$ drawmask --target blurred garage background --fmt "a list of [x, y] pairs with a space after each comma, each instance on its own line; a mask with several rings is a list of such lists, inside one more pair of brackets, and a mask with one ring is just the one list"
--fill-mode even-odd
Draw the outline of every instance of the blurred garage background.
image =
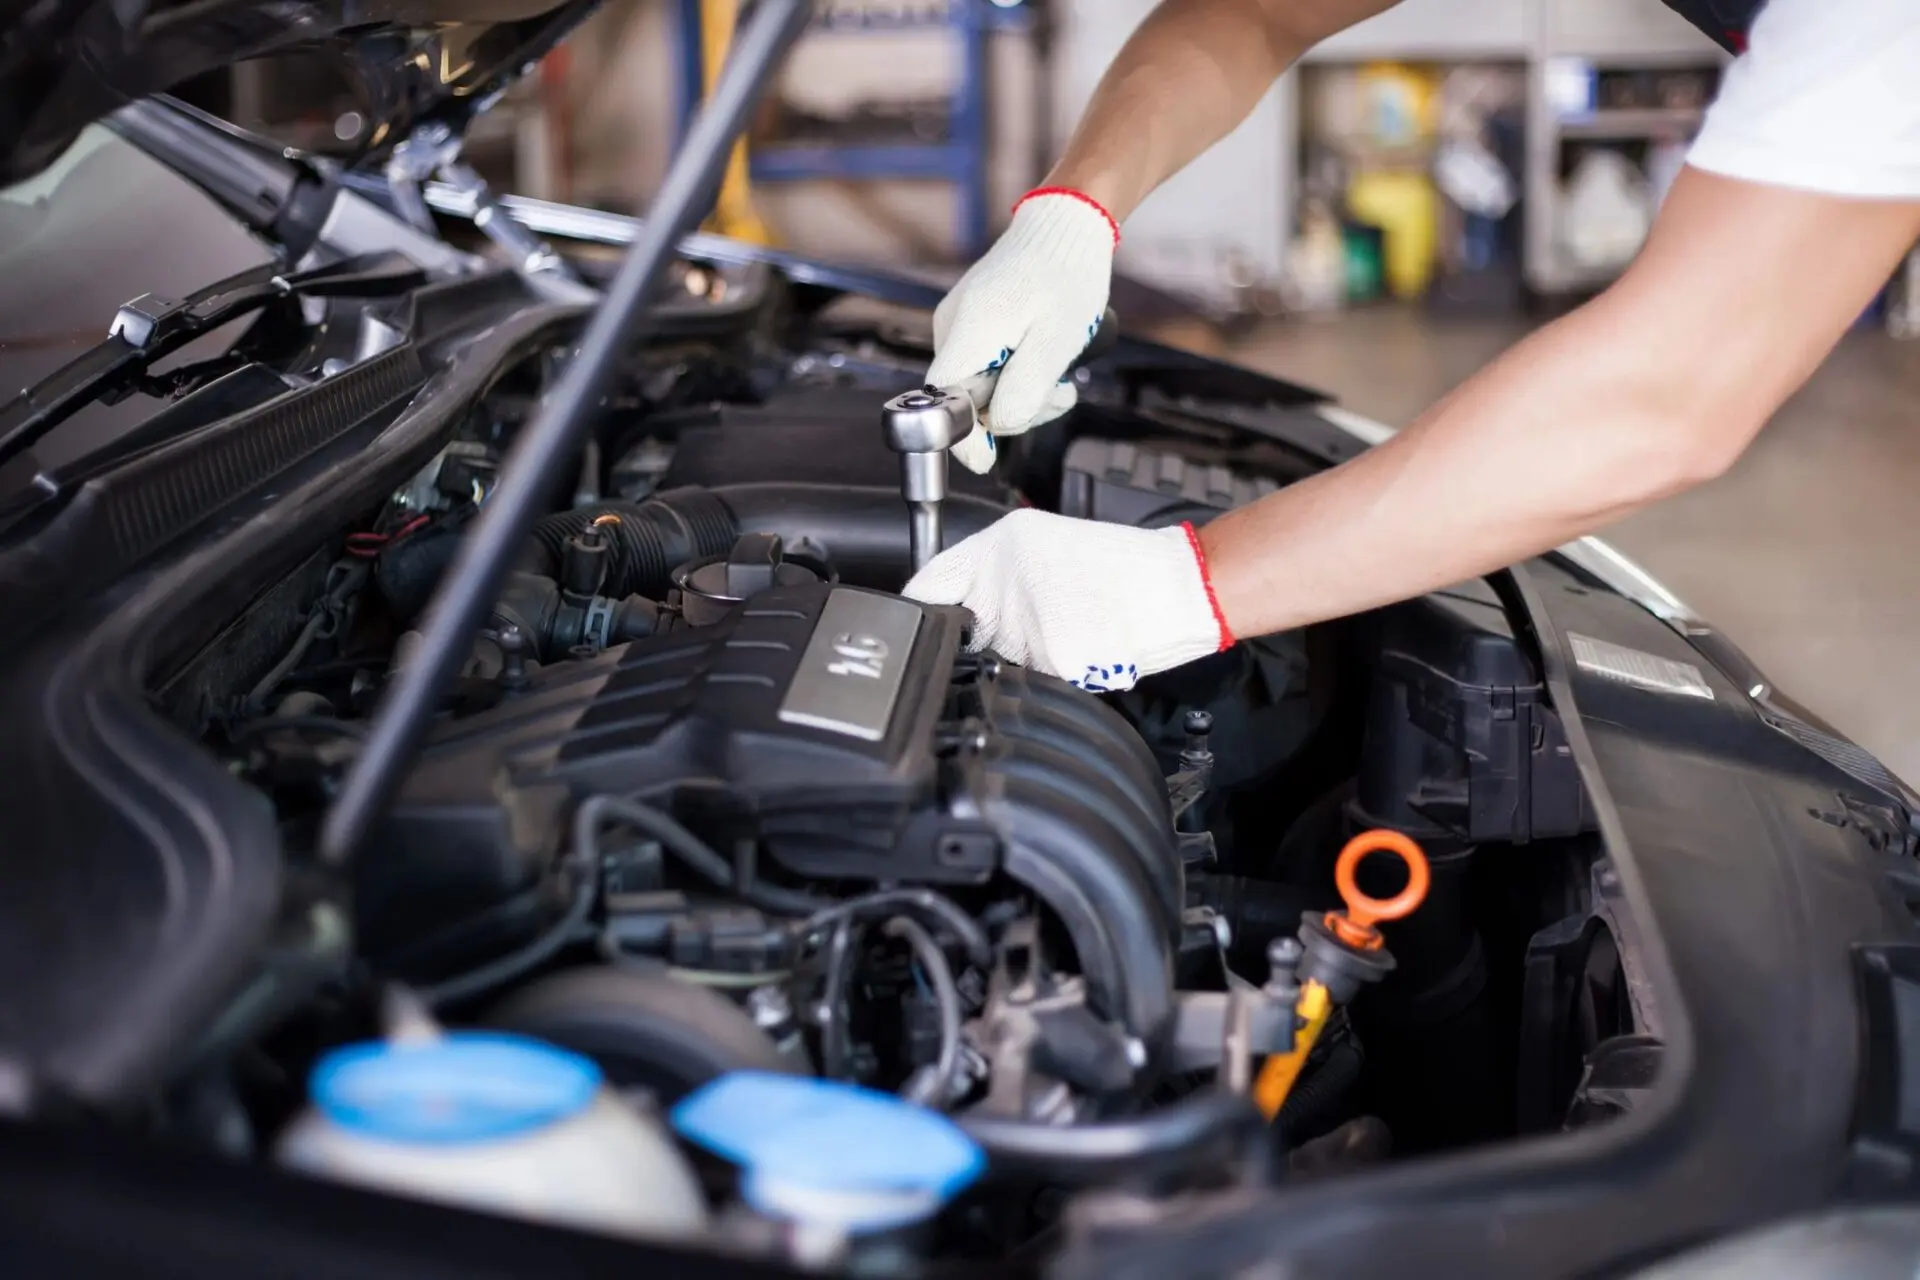
[[[1398, 426], [1536, 324], [1602, 287], [1633, 255], [1716, 86], [1725, 56], [1656, 0], [1411, 0], [1323, 45], [1277, 85], [1241, 129], [1154, 195], [1126, 224], [1114, 301], [1128, 327], [1332, 392], [1354, 410]], [[821, 0], [815, 24], [753, 128], [747, 181], [728, 185], [714, 228], [818, 256], [953, 277], [1002, 227], [1011, 202], [1043, 175], [1106, 65], [1152, 0]], [[1765, 671], [1907, 777], [1920, 776], [1920, 718], [1896, 691], [1920, 687], [1920, 534], [1908, 509], [1920, 470], [1920, 309], [1920, 269], [1910, 264], [1729, 476], [1614, 529], [1615, 542], [1744, 644]], [[634, 0], [608, 7], [480, 122], [467, 153], [504, 190], [626, 211], [646, 204], [726, 43], [734, 0]], [[351, 92], [277, 61], [210, 88], [236, 120], [321, 150], [360, 133]]]

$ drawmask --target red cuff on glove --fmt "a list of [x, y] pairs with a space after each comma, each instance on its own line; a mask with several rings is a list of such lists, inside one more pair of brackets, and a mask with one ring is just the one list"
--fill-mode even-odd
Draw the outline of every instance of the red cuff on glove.
[[1042, 187], [1027, 191], [1012, 207], [1012, 212], [1016, 212], [1027, 200], [1044, 195], [1064, 196], [1081, 202], [1100, 214], [1107, 223], [1111, 231], [1115, 248], [1121, 239], [1118, 223], [1105, 207], [1091, 197], [1077, 190], [1064, 187]]
[[1217, 598], [1203, 547], [1196, 531], [1190, 522], [1183, 522], [1181, 526], [1197, 563], [1206, 597], [1219, 633], [1218, 650], [1224, 652], [1235, 644], [1235, 638]]

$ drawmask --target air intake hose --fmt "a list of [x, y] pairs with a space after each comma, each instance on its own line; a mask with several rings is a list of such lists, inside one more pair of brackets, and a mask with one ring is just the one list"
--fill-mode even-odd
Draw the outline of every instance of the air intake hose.
[[[897, 591], [911, 573], [907, 509], [897, 489], [798, 483], [756, 483], [720, 487], [676, 489], [638, 503], [607, 501], [545, 517], [535, 527], [539, 572], [557, 576], [565, 541], [604, 515], [619, 518], [602, 526], [614, 545], [603, 594], [617, 598], [636, 593], [654, 600], [664, 600], [673, 570], [692, 560], [725, 554], [742, 533], [775, 533], [791, 546], [805, 542], [831, 562], [845, 583]], [[944, 504], [947, 545], [988, 526], [1011, 508], [977, 497], [951, 494]]]
[[635, 593], [656, 601], [666, 597], [672, 570], [690, 561], [726, 553], [740, 532], [732, 512], [708, 490], [690, 488], [672, 491], [638, 503], [606, 501], [544, 517], [535, 525], [534, 537], [539, 550], [539, 572], [558, 577], [566, 542], [597, 521], [611, 543], [611, 556], [601, 594], [618, 599]]

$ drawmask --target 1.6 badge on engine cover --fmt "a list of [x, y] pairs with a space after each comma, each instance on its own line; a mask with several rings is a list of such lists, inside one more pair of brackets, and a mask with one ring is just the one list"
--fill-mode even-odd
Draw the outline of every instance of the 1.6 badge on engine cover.
[[909, 600], [841, 587], [830, 594], [790, 683], [777, 716], [782, 722], [816, 728], [874, 742], [883, 740], [899, 696], [910, 650], [925, 612]]

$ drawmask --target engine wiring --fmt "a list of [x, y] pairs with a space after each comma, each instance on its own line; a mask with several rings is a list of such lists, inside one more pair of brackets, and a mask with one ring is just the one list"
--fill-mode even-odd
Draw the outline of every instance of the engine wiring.
[[431, 514], [420, 514], [411, 518], [390, 532], [371, 530], [350, 533], [345, 540], [345, 549], [348, 555], [363, 559], [372, 559], [378, 556], [383, 550], [429, 524], [432, 519]]
[[831, 1078], [845, 1078], [849, 1073], [849, 1019], [845, 1007], [845, 1000], [851, 978], [853, 957], [859, 945], [865, 927], [850, 919], [842, 918], [827, 940], [825, 977], [817, 1015], [823, 1070]]
[[[860, 936], [869, 920], [882, 919], [881, 933], [905, 943], [929, 986], [939, 1019], [939, 1046], [935, 1061], [912, 1072], [901, 1091], [916, 1103], [943, 1108], [949, 1104], [961, 1059], [962, 1000], [953, 966], [929, 924], [954, 937], [970, 961], [983, 967], [991, 962], [991, 943], [984, 928], [950, 899], [925, 888], [884, 888], [835, 903], [820, 903], [806, 895], [767, 884], [752, 876], [752, 848], [741, 849], [732, 863], [704, 840], [661, 809], [638, 798], [601, 794], [587, 798], [575, 812], [573, 833], [575, 854], [592, 866], [603, 865], [602, 835], [609, 824], [620, 823], [653, 838], [677, 861], [718, 888], [732, 890], [751, 903], [780, 914], [795, 914], [795, 904], [811, 910], [789, 926], [798, 940], [825, 951], [823, 989], [815, 1018], [826, 1075], [845, 1076], [849, 1071], [846, 1001]], [[728, 975], [688, 975], [705, 985], [752, 986], [778, 980], [764, 974], [727, 982]], [[600, 943], [602, 953], [619, 958], [619, 943], [603, 932]]]
[[818, 911], [797, 926], [802, 935], [811, 936], [842, 920], [874, 917], [889, 910], [912, 912], [921, 917], [929, 917], [946, 928], [965, 945], [970, 959], [977, 967], [986, 968], [992, 963], [992, 945], [983, 927], [948, 898], [929, 889], [915, 887], [882, 889], [856, 896]]
[[437, 1009], [465, 1002], [499, 988], [539, 968], [568, 945], [591, 936], [590, 919], [600, 889], [599, 859], [582, 855], [578, 845], [567, 863], [574, 880], [574, 890], [565, 914], [526, 945], [487, 964], [442, 982], [418, 989], [415, 994], [430, 1008]]
[[259, 716], [264, 713], [273, 694], [300, 665], [315, 644], [341, 636], [351, 620], [355, 601], [367, 581], [369, 570], [367, 565], [343, 560], [330, 565], [323, 593], [310, 612], [298, 635], [285, 653], [257, 682], [241, 702], [241, 717]]
[[944, 953], [925, 928], [910, 916], [893, 916], [882, 927], [883, 934], [907, 942], [930, 983], [939, 1015], [939, 1051], [934, 1065], [916, 1070], [901, 1089], [902, 1096], [918, 1104], [945, 1110], [952, 1097], [954, 1076], [960, 1062], [961, 1000], [951, 968]]

